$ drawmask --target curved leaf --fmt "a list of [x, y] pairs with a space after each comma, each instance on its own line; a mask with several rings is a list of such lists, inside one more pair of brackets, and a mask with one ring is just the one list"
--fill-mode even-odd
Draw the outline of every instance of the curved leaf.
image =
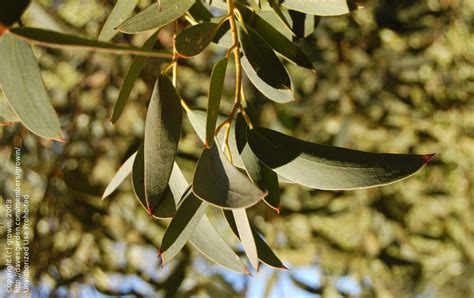
[[118, 25], [124, 21], [133, 11], [138, 4], [138, 0], [117, 0], [105, 23], [102, 28], [98, 38], [99, 41], [109, 41], [118, 33], [115, 29]]
[[[253, 225], [250, 223], [252, 231], [253, 237], [255, 239], [255, 243], [257, 250], [258, 257], [261, 262], [267, 264], [267, 265], [277, 269], [287, 269], [279, 258], [275, 254], [266, 242], [262, 238], [258, 233]], [[223, 210], [224, 215], [229, 225], [236, 236], [240, 238], [239, 234], [233, 214], [233, 213], [228, 210]]]
[[184, 56], [188, 56], [188, 57], [197, 55], [203, 51], [213, 40], [219, 28], [218, 24], [210, 22], [204, 22], [187, 28], [179, 33], [176, 38], [176, 49], [178, 53]]
[[266, 128], [254, 128], [247, 133], [249, 144], [252, 150], [260, 160], [279, 174], [300, 184], [313, 188], [327, 190], [345, 190], [372, 187], [392, 183], [403, 179], [413, 174], [431, 159], [433, 155], [416, 155], [402, 154], [372, 153], [330, 146], [316, 144], [297, 139]]
[[131, 34], [144, 32], [150, 30], [160, 28], [177, 19], [187, 12], [194, 4], [195, 0], [182, 0], [178, 1], [172, 0], [161, 0], [156, 2], [125, 21], [116, 28], [118, 31]]
[[239, 237], [242, 243], [245, 252], [252, 266], [257, 270], [259, 265], [258, 258], [257, 250], [254, 238], [248, 217], [245, 209], [233, 209], [232, 212], [236, 225]]
[[142, 49], [129, 46], [113, 44], [114, 43], [103, 42], [91, 39], [65, 34], [58, 32], [43, 29], [27, 27], [22, 27], [20, 28], [11, 28], [9, 32], [20, 38], [24, 39], [29, 42], [37, 44], [41, 46], [55, 48], [66, 48], [83, 49], [99, 51], [103, 51], [108, 53], [121, 54], [128, 54], [140, 56], [163, 58], [171, 58], [173, 54], [149, 50]]
[[353, 10], [361, 8], [354, 3], [357, 1], [349, 0], [333, 0], [329, 1], [313, 0], [307, 0], [303, 1], [299, 0], [284, 0], [282, 4], [284, 7], [305, 13], [314, 15], [325, 16], [334, 16], [346, 14]]
[[107, 197], [117, 189], [124, 180], [125, 180], [132, 170], [135, 159], [137, 153], [134, 153], [127, 159], [119, 169], [110, 182], [106, 188], [102, 196], [102, 199], [105, 199]]
[[267, 191], [268, 195], [263, 199], [267, 204], [278, 212], [279, 212], [280, 198], [280, 191], [277, 174], [265, 165], [258, 159], [250, 148], [247, 142], [247, 133], [248, 127], [240, 113], [239, 113], [236, 120], [235, 131], [237, 147], [246, 171], [252, 181], [262, 189]]
[[[284, 91], [292, 93], [291, 91], [292, 83], [287, 71], [269, 44], [253, 29], [249, 26], [245, 27], [246, 28], [239, 27], [239, 35], [244, 55], [241, 62], [244, 64], [244, 60], [248, 65], [242, 66], [249, 77], [249, 78], [262, 93], [273, 100], [281, 103], [288, 102], [289, 100], [280, 96], [276, 96], [277, 91]], [[264, 93], [264, 89], [270, 89], [275, 91], [273, 92], [268, 92]], [[260, 81], [265, 83], [263, 88]], [[254, 76], [258, 77], [259, 80], [255, 80]], [[249, 66], [253, 71], [249, 72]]]
[[50, 102], [49, 96], [42, 80], [40, 69], [30, 46], [26, 43], [9, 34], [5, 34], [0, 44], [0, 57], [2, 57], [2, 62], [0, 65], [0, 82], [2, 85], [3, 91], [10, 105], [25, 126], [31, 131], [42, 138], [53, 139], [62, 141], [59, 119], [53, 107]]
[[216, 124], [219, 112], [219, 108], [223, 90], [226, 70], [227, 66], [228, 58], [223, 58], [215, 65], [211, 75], [211, 80], [209, 92], [209, 99], [207, 115], [206, 126], [206, 141], [205, 146], [208, 147], [212, 145], [214, 138], [214, 133], [216, 128]]
[[145, 178], [144, 184], [147, 207], [152, 213], [154, 208], [159, 205], [167, 188], [173, 167], [180, 135], [182, 120], [182, 113], [179, 96], [171, 81], [166, 75], [161, 75], [157, 81], [149, 105], [145, 123], [144, 154], [145, 170], [144, 168]]
[[229, 162], [222, 152], [218, 148], [218, 146], [214, 146], [204, 150], [197, 164], [194, 175], [193, 186], [193, 190], [196, 195], [203, 200], [220, 208], [229, 209], [246, 208], [254, 205], [260, 201], [266, 194], [251, 182], [247, 176], [243, 174]]
[[[128, 101], [133, 88], [135, 82], [138, 78], [147, 58], [140, 56], [136, 56], [133, 60], [128, 70], [121, 88], [116, 104], [115, 104], [111, 120], [114, 125], [118, 120], [122, 114]], [[156, 41], [156, 35], [154, 32], [145, 42], [141, 49], [146, 50], [151, 50]]]

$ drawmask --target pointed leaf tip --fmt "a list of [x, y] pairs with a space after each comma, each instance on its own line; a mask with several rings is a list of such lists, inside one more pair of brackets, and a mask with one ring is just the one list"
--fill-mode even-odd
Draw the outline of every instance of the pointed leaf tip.
[[421, 158], [423, 161], [425, 165], [431, 161], [434, 157], [437, 154], [435, 153], [431, 153], [433, 154], [422, 155]]

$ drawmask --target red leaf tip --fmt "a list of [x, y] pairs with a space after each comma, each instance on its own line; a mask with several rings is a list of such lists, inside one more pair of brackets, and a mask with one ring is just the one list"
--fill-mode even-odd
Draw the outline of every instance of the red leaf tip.
[[435, 154], [434, 153], [432, 154], [422, 155], [421, 158], [423, 160], [424, 164], [430, 163], [429, 162], [434, 158]]
[[149, 207], [147, 209], [147, 213], [151, 216], [152, 216], [154, 212], [153, 208]]

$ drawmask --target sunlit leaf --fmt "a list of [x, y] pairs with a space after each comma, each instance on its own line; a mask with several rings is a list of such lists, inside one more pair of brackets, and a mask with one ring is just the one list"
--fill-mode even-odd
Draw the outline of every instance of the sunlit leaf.
[[241, 240], [244, 250], [252, 266], [257, 270], [259, 265], [256, 245], [250, 224], [247, 214], [246, 209], [233, 209], [232, 211], [240, 240]]
[[40, 137], [49, 139], [62, 140], [59, 121], [58, 117], [50, 102], [49, 96], [45, 88], [37, 61], [30, 46], [26, 43], [9, 34], [3, 36], [0, 45], [0, 56], [2, 60], [0, 64], [0, 81], [5, 95], [11, 107], [18, 116], [23, 124], [31, 131]]
[[314, 15], [325, 16], [334, 16], [346, 14], [356, 9], [361, 8], [354, 3], [357, 1], [349, 0], [333, 0], [329, 1], [313, 0], [307, 0], [303, 1], [299, 0], [285, 0], [281, 3], [284, 7], [305, 13]]
[[8, 27], [12, 25], [16, 22], [19, 21], [24, 12], [30, 3], [30, 0], [15, 0], [13, 1], [0, 1], [0, 27], [4, 26]]
[[10, 32], [16, 36], [29, 42], [37, 44], [41, 46], [55, 48], [67, 48], [91, 50], [117, 54], [127, 54], [150, 57], [165, 58], [171, 58], [173, 54], [149, 50], [142, 49], [129, 46], [113, 44], [114, 43], [103, 42], [91, 39], [65, 34], [58, 32], [37, 28], [24, 27], [19, 28], [11, 28]]
[[119, 169], [110, 182], [106, 188], [102, 196], [102, 199], [105, 199], [107, 197], [117, 189], [120, 185], [128, 176], [131, 173], [135, 159], [137, 153], [134, 153], [129, 157]]
[[205, 22], [190, 27], [180, 32], [176, 38], [176, 49], [178, 53], [184, 56], [194, 56], [202, 52], [213, 40], [219, 28], [218, 24], [210, 22]]
[[3, 93], [0, 88], [0, 126], [10, 125], [12, 123], [19, 122], [20, 120], [11, 107], [4, 96], [3, 97]]
[[[134, 84], [138, 78], [143, 67], [146, 61], [146, 57], [138, 56], [133, 59], [128, 70], [121, 88], [116, 104], [115, 104], [111, 120], [114, 125], [118, 120], [122, 114], [129, 99], [131, 93], [133, 89]], [[148, 50], [152, 49], [156, 41], [156, 35], [157, 34], [153, 33], [144, 44], [142, 47], [143, 50]]]
[[371, 187], [392, 183], [412, 175], [431, 159], [432, 155], [391, 154], [383, 153], [371, 153], [337, 147], [321, 145], [299, 140], [275, 131], [264, 128], [255, 128], [247, 132], [248, 142], [255, 155], [265, 164], [281, 175], [300, 184], [313, 188], [327, 190], [344, 190]]
[[263, 200], [271, 207], [279, 212], [280, 198], [280, 192], [277, 174], [265, 165], [258, 159], [250, 148], [247, 142], [247, 134], [248, 126], [240, 113], [236, 120], [235, 131], [237, 147], [246, 171], [252, 181], [262, 189], [268, 192], [268, 195]]
[[138, 0], [117, 0], [105, 23], [102, 28], [98, 38], [99, 41], [109, 41], [118, 33], [115, 29], [118, 25], [122, 23], [126, 18], [128, 18], [138, 4]]
[[233, 209], [249, 207], [259, 202], [266, 194], [253, 184], [247, 176], [243, 174], [231, 164], [217, 146], [213, 146], [204, 150], [199, 160], [194, 174], [193, 187], [194, 193], [201, 199], [216, 206], [227, 209]]
[[196, 0], [182, 0], [178, 1], [172, 0], [159, 0], [130, 18], [117, 27], [118, 31], [131, 34], [144, 32], [150, 30], [160, 28], [177, 19], [183, 15], [191, 8], [195, 1]]
[[145, 180], [144, 182], [147, 207], [152, 213], [155, 208], [160, 205], [164, 194], [167, 189], [175, 158], [180, 135], [182, 120], [182, 113], [179, 96], [170, 79], [165, 75], [161, 75], [157, 81], [151, 97], [145, 123], [144, 153], [145, 171]]
[[222, 95], [224, 85], [225, 75], [227, 67], [228, 58], [223, 58], [215, 65], [211, 75], [211, 81], [209, 91], [209, 99], [207, 116], [206, 125], [206, 148], [212, 145], [214, 137], [214, 132], [216, 128], [216, 123], [218, 118], [219, 112], [220, 103]]

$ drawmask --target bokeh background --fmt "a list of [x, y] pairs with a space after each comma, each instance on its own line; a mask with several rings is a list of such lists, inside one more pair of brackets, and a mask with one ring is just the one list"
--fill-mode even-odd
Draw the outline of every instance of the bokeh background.
[[[29, 194], [32, 229], [30, 274], [33, 285], [33, 297], [101, 297], [105, 295], [159, 297], [311, 297], [474, 297], [474, 102], [472, 98], [474, 91], [474, 2], [461, 0], [368, 1], [363, 9], [346, 16], [323, 18], [314, 33], [299, 43], [315, 65], [318, 75], [288, 64], [295, 85], [297, 101], [286, 105], [275, 104], [264, 98], [246, 82], [246, 95], [263, 125], [306, 140], [376, 152], [413, 153], [438, 153], [433, 161], [413, 177], [393, 185], [365, 190], [333, 192], [312, 190], [296, 185], [281, 184], [282, 209], [279, 215], [261, 203], [250, 210], [253, 221], [290, 270], [274, 270], [264, 266], [251, 277], [232, 273], [209, 262], [192, 247], [186, 247], [177, 258], [161, 268], [156, 254], [167, 222], [152, 220], [135, 200], [129, 179], [111, 198], [101, 201], [101, 194], [118, 168], [140, 145], [143, 139], [146, 108], [160, 60], [149, 61], [133, 91], [131, 100], [118, 124], [114, 126], [109, 121], [114, 103], [132, 57], [101, 54], [78, 50], [35, 49], [47, 88], [60, 118], [66, 144], [41, 140], [18, 124], [0, 127], [1, 192], [4, 199], [13, 195], [13, 145], [22, 147], [23, 191]], [[96, 38], [113, 4], [112, 0], [35, 0], [23, 18], [24, 24]], [[197, 58], [181, 63], [179, 69], [179, 92], [192, 107], [206, 106], [210, 71], [224, 50], [214, 46]], [[203, 146], [186, 120], [179, 149], [178, 161], [189, 179]], [[223, 236], [243, 255], [241, 248], [218, 211], [211, 208], [208, 214]], [[233, 77], [228, 76], [222, 112], [228, 112], [232, 105]], [[113, 40], [140, 46], [148, 36], [118, 36]], [[159, 35], [160, 47], [170, 48], [172, 29], [166, 27]], [[4, 121], [14, 118], [0, 92], [0, 114]], [[0, 258], [0, 286], [6, 281], [4, 254]], [[140, 0], [138, 9], [146, 8], [152, 1]], [[0, 217], [6, 214], [1, 200]], [[6, 247], [1, 241], [0, 252]]]

